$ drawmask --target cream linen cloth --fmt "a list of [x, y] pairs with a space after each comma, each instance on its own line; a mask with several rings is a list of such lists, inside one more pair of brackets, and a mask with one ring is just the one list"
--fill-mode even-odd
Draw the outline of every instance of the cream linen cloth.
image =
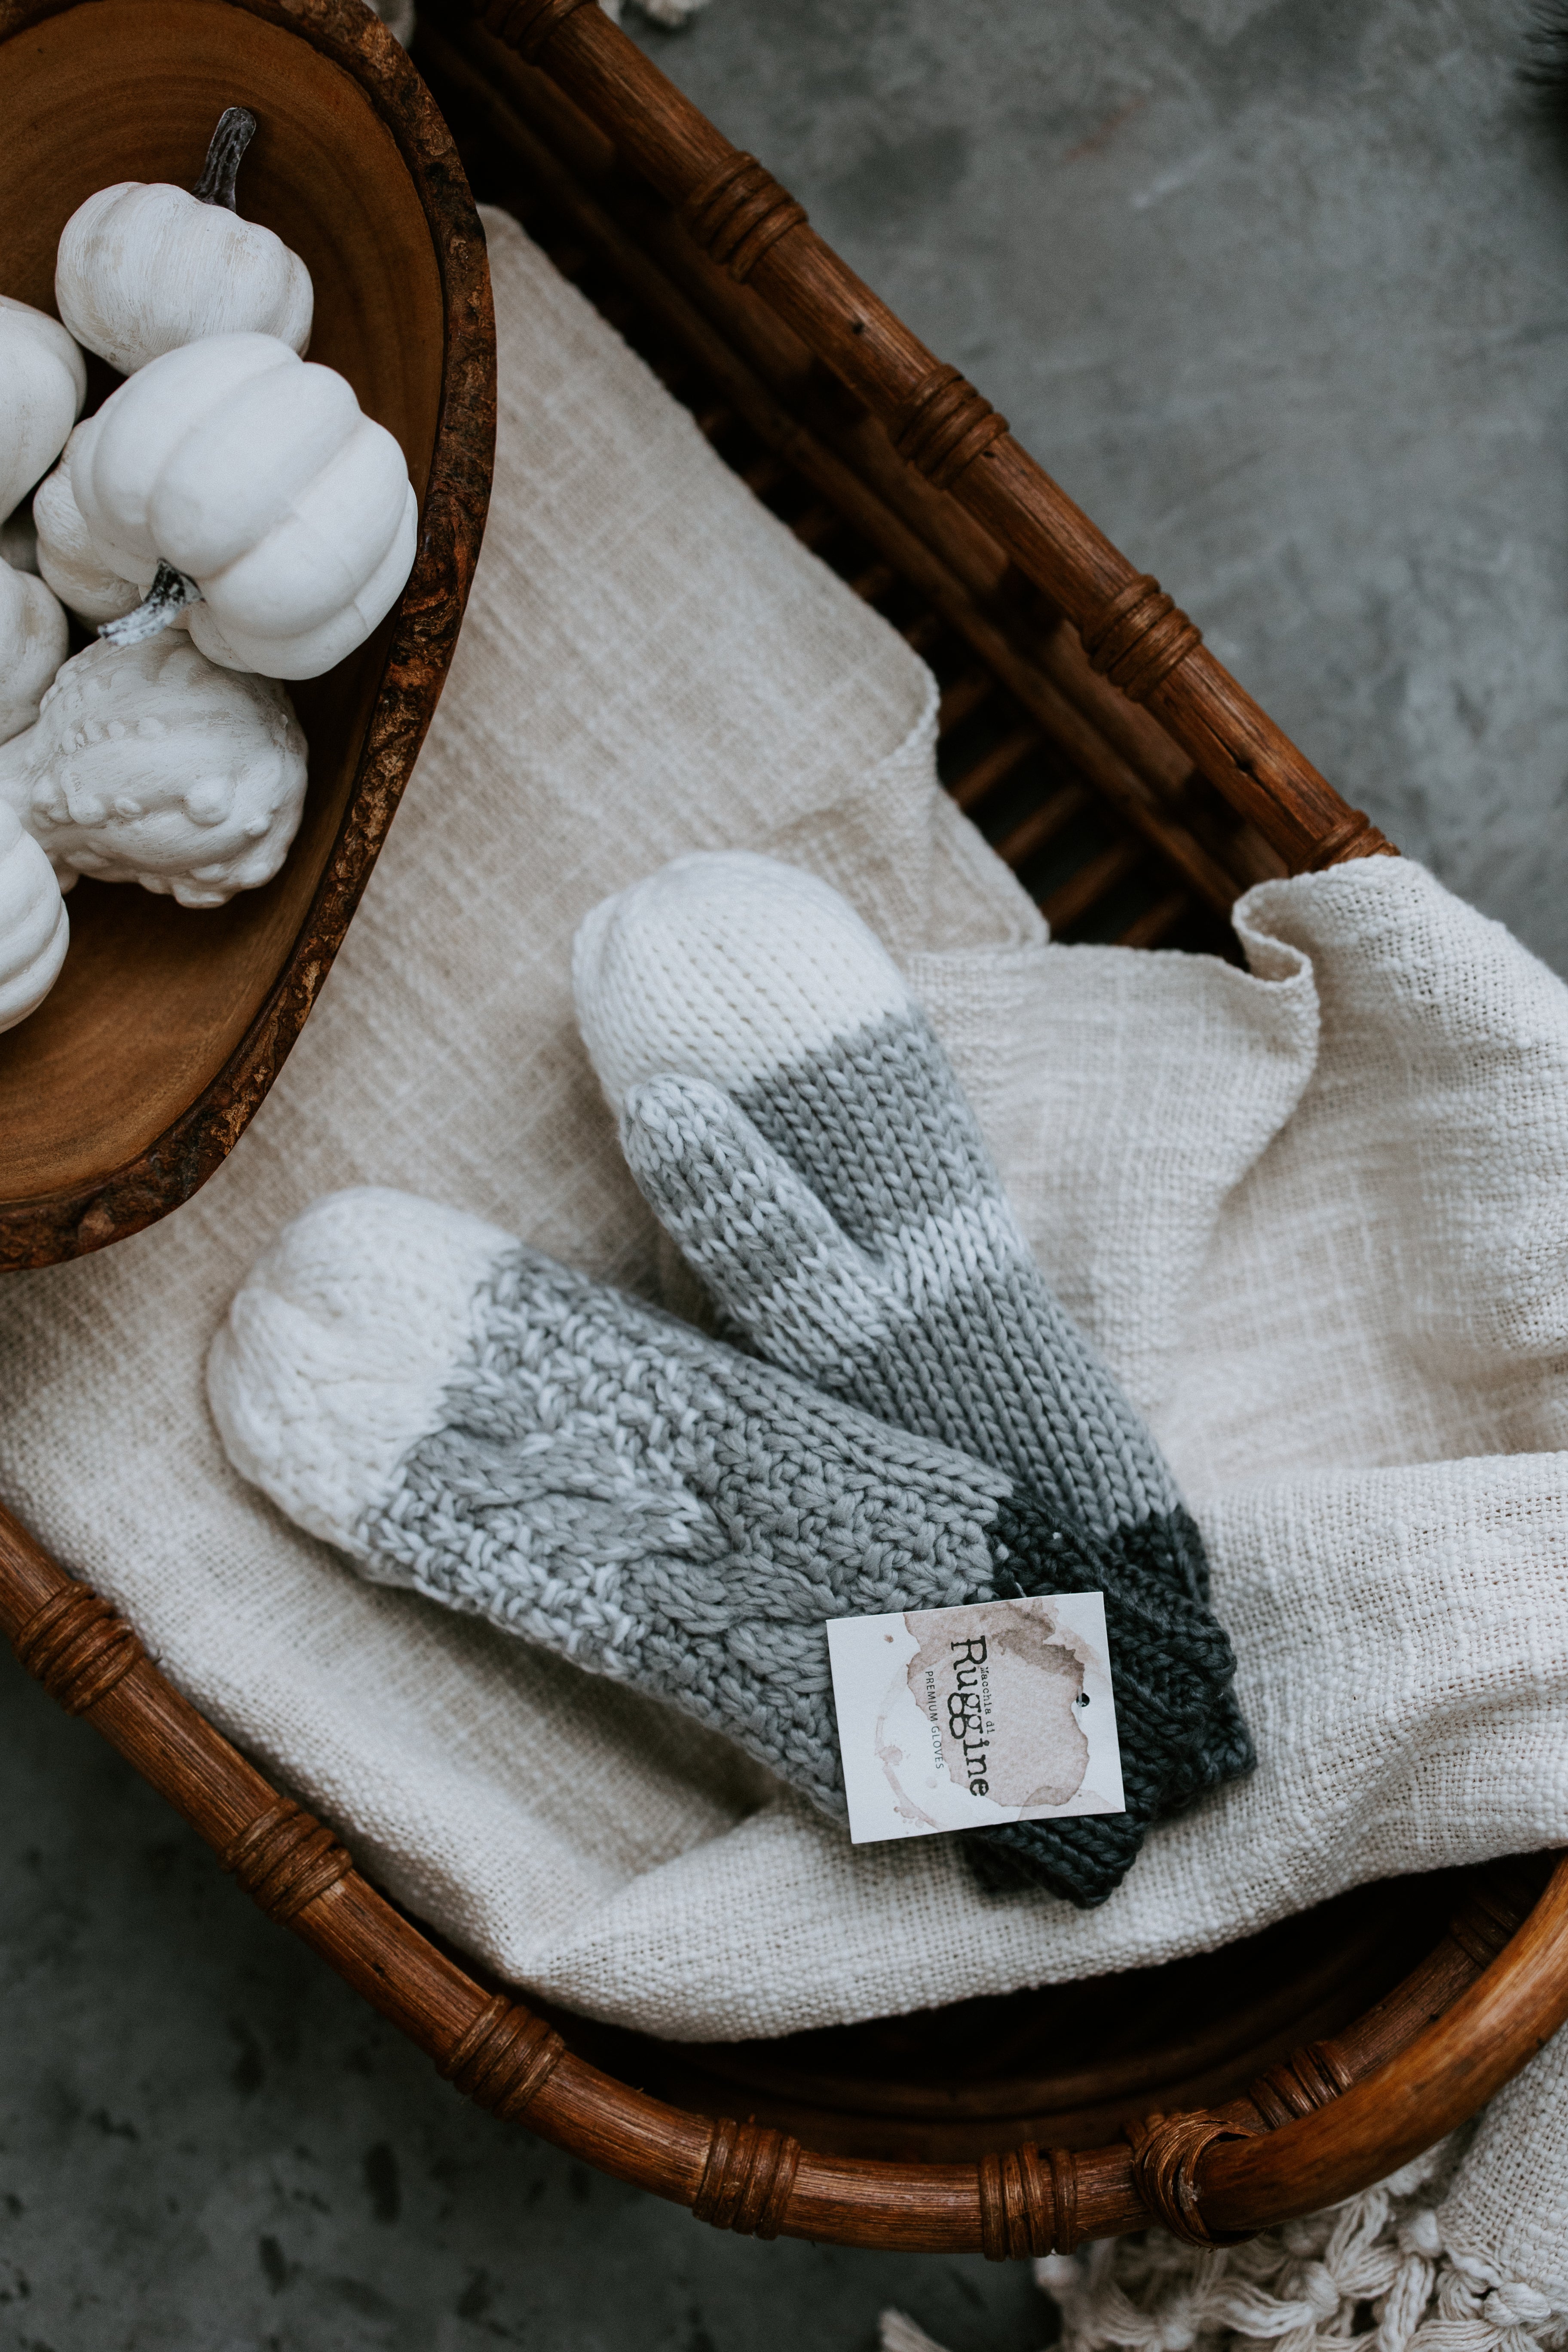
[[[754, 503], [647, 371], [503, 216], [490, 215], [501, 394], [495, 499], [469, 616], [430, 740], [335, 971], [279, 1085], [231, 1160], [195, 1202], [142, 1237], [5, 1286], [0, 1376], [0, 1492], [58, 1554], [124, 1608], [180, 1686], [345, 1837], [372, 1874], [502, 1975], [587, 2013], [680, 2038], [764, 2035], [1135, 1964], [1216, 1945], [1361, 1880], [1549, 1844], [1568, 1832], [1568, 1626], [1563, 1376], [1568, 1350], [1568, 991], [1415, 866], [1382, 861], [1253, 891], [1239, 912], [1253, 976], [1205, 959], [1049, 946], [1036, 911], [935, 784], [932, 681], [903, 644]], [[807, 865], [843, 888], [905, 963], [951, 1048], [1044, 1264], [1155, 1422], [1205, 1528], [1261, 1769], [1152, 1837], [1128, 1885], [1100, 1911], [978, 1893], [951, 1840], [861, 1848], [689, 1721], [406, 1594], [366, 1586], [228, 1472], [202, 1402], [205, 1347], [242, 1271], [281, 1222], [327, 1188], [390, 1182], [462, 1204], [598, 1275], [652, 1292], [668, 1265], [619, 1157], [571, 1018], [568, 942], [590, 905], [679, 851], [744, 845]], [[1559, 2044], [1499, 2102], [1455, 2193], [1454, 2227], [1568, 2296], [1568, 2055]]]

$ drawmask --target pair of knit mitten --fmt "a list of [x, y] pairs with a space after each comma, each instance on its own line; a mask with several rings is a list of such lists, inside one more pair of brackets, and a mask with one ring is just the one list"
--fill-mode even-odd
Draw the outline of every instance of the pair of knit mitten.
[[565, 1268], [465, 1213], [380, 1190], [329, 1196], [288, 1227], [253, 1268], [212, 1349], [208, 1391], [231, 1458], [299, 1523], [348, 1552], [372, 1579], [409, 1586], [671, 1701], [733, 1737], [828, 1812], [845, 1812], [825, 1629], [826, 1619], [1088, 1589], [1104, 1593], [1127, 1805], [1124, 1814], [1021, 1822], [967, 1835], [964, 1848], [990, 1884], [1026, 1880], [1092, 1904], [1120, 1882], [1152, 1820], [1251, 1763], [1228, 1642], [1209, 1610], [1204, 1549], [1147, 1429], [1035, 1268], [963, 1097], [928, 1023], [878, 941], [826, 885], [757, 856], [688, 857], [595, 909], [579, 933], [574, 973], [580, 1022], [638, 1184], [742, 1344], [732, 1348]]

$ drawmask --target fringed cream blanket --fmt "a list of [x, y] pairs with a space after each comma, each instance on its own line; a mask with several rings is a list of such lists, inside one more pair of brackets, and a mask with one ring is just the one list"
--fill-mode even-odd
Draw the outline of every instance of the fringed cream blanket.
[[[492, 516], [470, 614], [432, 738], [338, 966], [273, 1096], [218, 1177], [174, 1219], [97, 1258], [12, 1281], [0, 1297], [0, 1491], [52, 1549], [120, 1603], [192, 1698], [345, 1836], [370, 1873], [504, 1976], [591, 2014], [687, 2039], [763, 2035], [1145, 1962], [1219, 1944], [1358, 1881], [1546, 1845], [1568, 1835], [1568, 990], [1413, 865], [1377, 861], [1253, 891], [1237, 913], [1253, 974], [1198, 958], [1047, 945], [1038, 915], [935, 784], [932, 681], [906, 646], [755, 503], [645, 369], [504, 218], [490, 220], [500, 341], [500, 430]], [[684, 849], [745, 845], [812, 866], [847, 892], [905, 963], [951, 1047], [1044, 1264], [1152, 1418], [1206, 1533], [1261, 1768], [1151, 1839], [1129, 1883], [1100, 1911], [978, 1894], [952, 1840], [851, 1849], [842, 1833], [686, 1720], [403, 1593], [367, 1587], [228, 1472], [202, 1402], [205, 1347], [242, 1271], [281, 1221], [327, 1188], [384, 1181], [456, 1202], [616, 1282], [658, 1290], [663, 1262], [573, 1028], [567, 946], [592, 903]], [[1497, 2104], [1446, 2202], [1444, 2230], [1568, 2303], [1568, 2048], [1555, 2047]]]

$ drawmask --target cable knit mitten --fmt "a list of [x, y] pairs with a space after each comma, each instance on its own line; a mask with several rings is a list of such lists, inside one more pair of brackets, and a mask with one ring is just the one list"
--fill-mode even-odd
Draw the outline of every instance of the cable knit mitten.
[[[301, 1527], [346, 1551], [369, 1579], [411, 1588], [670, 1702], [731, 1736], [828, 1812], [845, 1814], [825, 1622], [837, 1617], [942, 1608], [1011, 1593], [1089, 1590], [1096, 1568], [1074, 1536], [1000, 1471], [884, 1423], [542, 1255], [471, 1216], [395, 1192], [369, 1188], [328, 1196], [286, 1227], [252, 1268], [210, 1350], [208, 1396], [230, 1460]], [[1131, 1862], [1225, 1641], [1198, 1608], [1174, 1623], [1157, 1587], [1132, 1580], [1108, 1600], [1127, 1812], [1037, 1822], [1041, 1878], [1081, 1904], [1103, 1900]]]
[[[580, 1027], [614, 1108], [631, 1171], [660, 1219], [733, 1324], [765, 1358], [891, 1423], [959, 1448], [998, 1468], [1083, 1528], [1114, 1573], [1152, 1574], [1177, 1598], [1206, 1607], [1209, 1583], [1202, 1541], [1143, 1420], [1054, 1297], [1033, 1261], [970, 1109], [929, 1022], [880, 944], [838, 894], [812, 876], [756, 856], [737, 853], [686, 856], [596, 908], [580, 929], [574, 968]], [[1215, 1690], [1164, 1807], [1250, 1768], [1252, 1747], [1226, 1675]], [[1031, 1832], [996, 1833], [1026, 1867]]]

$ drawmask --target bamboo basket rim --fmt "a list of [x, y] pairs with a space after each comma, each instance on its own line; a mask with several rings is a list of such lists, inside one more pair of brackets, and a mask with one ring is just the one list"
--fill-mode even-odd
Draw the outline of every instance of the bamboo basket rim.
[[[966, 2163], [922, 2163], [819, 2155], [770, 2125], [690, 2113], [634, 2088], [585, 2062], [539, 2013], [479, 1982], [363, 1878], [335, 1835], [277, 1790], [164, 1678], [129, 1624], [87, 1585], [70, 1577], [0, 1508], [0, 1625], [21, 1663], [68, 1711], [86, 1717], [195, 1828], [265, 1912], [300, 1936], [478, 2104], [719, 2227], [767, 2239], [785, 2235], [907, 2252], [982, 2252], [998, 2261], [1044, 2253], [1161, 2222], [1191, 2243], [1221, 2244], [1344, 2199], [1393, 2170], [1464, 2121], [1534, 2055], [1568, 2016], [1568, 1854], [1556, 1860], [1544, 1891], [1522, 1911], [1481, 1882], [1454, 1920], [1444, 1948], [1405, 1984], [1405, 2010], [1431, 2019], [1384, 2055], [1374, 2029], [1306, 2046], [1241, 2099], [1216, 2109], [1139, 2119], [1122, 2143], [1086, 2151], [1015, 2147]], [[1431, 2017], [1457, 1960], [1463, 1988]]]

